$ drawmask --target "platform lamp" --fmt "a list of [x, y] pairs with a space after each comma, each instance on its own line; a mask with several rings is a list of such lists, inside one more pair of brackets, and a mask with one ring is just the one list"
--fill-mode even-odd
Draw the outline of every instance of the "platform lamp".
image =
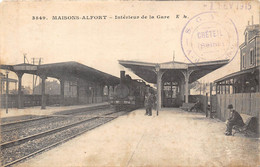
[[9, 71], [6, 70], [6, 114], [8, 114], [8, 98], [9, 90], [9, 86], [8, 75]]

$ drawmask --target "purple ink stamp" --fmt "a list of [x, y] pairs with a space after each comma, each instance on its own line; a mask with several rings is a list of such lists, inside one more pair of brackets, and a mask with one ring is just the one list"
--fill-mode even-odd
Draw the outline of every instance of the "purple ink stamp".
[[236, 55], [238, 51], [239, 45], [239, 39], [237, 30], [235, 25], [231, 19], [227, 18], [227, 16], [214, 12], [205, 12], [197, 15], [192, 18], [187, 22], [182, 31], [181, 38], [181, 46], [184, 54], [188, 60], [192, 63], [200, 62], [205, 61], [210, 61], [228, 59], [232, 61]]

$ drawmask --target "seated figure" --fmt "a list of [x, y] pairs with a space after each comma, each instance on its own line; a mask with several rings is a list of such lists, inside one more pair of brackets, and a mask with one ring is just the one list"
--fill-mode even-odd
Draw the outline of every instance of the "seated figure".
[[244, 123], [242, 117], [240, 115], [237, 111], [233, 109], [233, 105], [231, 104], [230, 104], [229, 103], [228, 108], [230, 111], [230, 115], [231, 115], [229, 119], [227, 120], [226, 124], [227, 128], [226, 129], [225, 135], [229, 136], [232, 135], [232, 130], [233, 126], [237, 125], [240, 126], [244, 126]]
[[196, 112], [200, 111], [201, 109], [202, 111], [202, 104], [198, 98], [194, 106], [192, 107], [191, 107], [190, 111], [193, 111], [195, 109]]

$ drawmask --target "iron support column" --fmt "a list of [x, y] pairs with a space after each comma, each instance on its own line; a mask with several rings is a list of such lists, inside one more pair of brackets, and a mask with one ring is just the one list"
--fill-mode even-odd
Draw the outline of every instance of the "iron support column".
[[188, 98], [189, 94], [189, 78], [191, 74], [193, 71], [194, 70], [184, 70], [186, 71], [182, 71], [183, 75], [184, 75], [185, 87], [185, 103], [188, 103], [189, 102]]
[[155, 72], [157, 75], [157, 115], [159, 115], [159, 110], [161, 110], [161, 100], [162, 102], [161, 98], [162, 99], [161, 95], [161, 91], [162, 85], [161, 87], [162, 82], [162, 78], [164, 71], [163, 73], [160, 69], [160, 67], [158, 64], [155, 68]]
[[[157, 111], [161, 110], [161, 84], [162, 80], [161, 82], [162, 72], [160, 71], [158, 71], [157, 76], [157, 98], [158, 96], [157, 105]], [[158, 116], [158, 111], [157, 114]]]
[[189, 87], [188, 89], [189, 84], [188, 86], [189, 78], [189, 77], [186, 73], [185, 80], [185, 103], [186, 103], [190, 102], [188, 100], [189, 89], [188, 91]]
[[45, 87], [45, 80], [48, 78], [45, 76], [41, 76], [42, 82], [42, 91], [41, 89], [42, 100], [41, 109], [46, 109], [46, 102]]
[[[212, 94], [213, 88], [213, 83], [210, 83], [210, 112], [209, 110], [210, 114], [209, 113], [210, 118], [213, 118], [212, 111], [213, 113], [212, 109], [213, 111], [212, 100], [213, 92]], [[207, 103], [206, 105], [208, 105]], [[207, 110], [206, 109], [206, 111], [207, 111]]]
[[62, 79], [60, 79], [60, 106], [64, 106], [64, 85], [65, 81]]
[[23, 107], [23, 103], [22, 88], [22, 77], [24, 73], [16, 73], [18, 77], [18, 109], [22, 109]]
[[77, 103], [78, 105], [80, 101], [79, 98], [79, 92], [80, 90], [79, 83], [80, 85], [79, 80], [77, 80]]
[[1, 90], [0, 94], [3, 95], [4, 87], [4, 83], [2, 79], [0, 81], [1, 86]]
[[6, 71], [6, 114], [8, 114], [8, 106], [9, 108], [8, 103], [9, 105], [8, 100], [8, 98], [9, 94], [8, 96], [9, 92], [9, 82], [8, 73], [10, 72]]

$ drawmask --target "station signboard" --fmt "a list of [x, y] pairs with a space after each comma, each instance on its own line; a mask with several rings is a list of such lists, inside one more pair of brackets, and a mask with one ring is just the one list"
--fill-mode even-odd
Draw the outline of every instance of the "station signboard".
[[33, 65], [18, 65], [13, 67], [15, 71], [36, 71], [37, 70], [37, 66]]

